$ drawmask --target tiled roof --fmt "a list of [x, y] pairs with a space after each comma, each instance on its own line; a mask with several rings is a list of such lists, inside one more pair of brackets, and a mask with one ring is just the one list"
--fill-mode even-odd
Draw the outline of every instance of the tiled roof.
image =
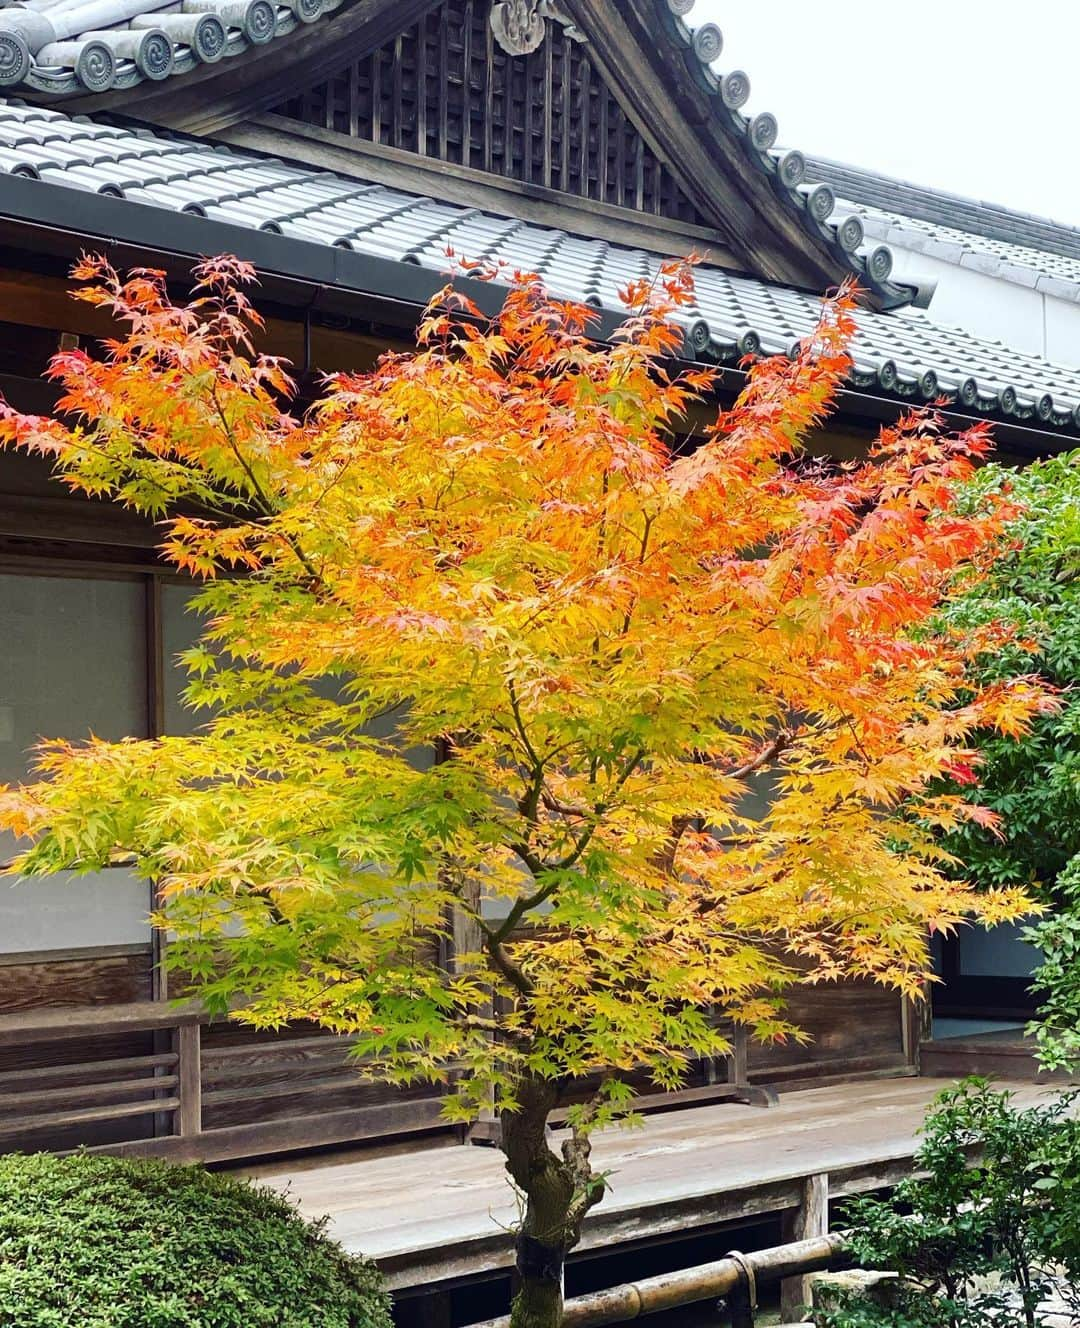
[[[656, 255], [485, 212], [207, 144], [65, 116], [56, 110], [0, 100], [0, 172], [39, 179], [41, 188], [64, 187], [87, 190], [206, 219], [205, 253], [215, 251], [215, 221], [440, 271], [447, 266], [446, 248], [473, 259], [503, 260], [513, 267], [539, 272], [554, 292], [618, 311], [618, 291], [629, 279], [652, 275], [659, 260]], [[924, 311], [906, 308], [884, 313], [859, 311], [853, 386], [873, 393], [924, 402], [948, 394], [967, 410], [1076, 430], [1080, 427], [1080, 372], [931, 321]], [[696, 276], [696, 307], [684, 313], [688, 344], [698, 358], [733, 362], [749, 352], [786, 352], [815, 325], [819, 304], [812, 295], [706, 266]]]
[[936, 190], [823, 159], [810, 158], [807, 167], [814, 177], [825, 181], [844, 202], [837, 207], [854, 209], [862, 216], [867, 236], [893, 243], [898, 247], [964, 266], [1068, 300], [1080, 302], [1080, 228], [1004, 208], [997, 205]]
[[131, 87], [145, 80], [159, 81], [269, 42], [336, 9], [342, 0], [0, 0], [0, 87], [22, 86], [49, 94], [98, 93]]
[[[0, 0], [0, 89], [24, 88], [55, 97], [128, 89], [146, 81], [157, 81], [238, 55], [342, 7], [343, 0]], [[685, 22], [696, 0], [655, 0], [655, 41], [670, 43], [712, 105], [719, 124], [744, 147], [747, 167], [763, 173], [816, 245], [824, 245], [839, 274], [850, 269], [881, 304], [891, 306], [908, 300], [907, 291], [888, 282], [893, 260], [886, 246], [867, 242], [857, 208], [837, 209], [834, 190], [807, 177], [805, 157], [797, 150], [776, 151], [777, 122], [769, 112], [748, 118], [740, 112], [750, 94], [749, 78], [740, 68], [719, 74], [712, 66], [724, 47], [720, 28], [709, 22], [692, 29]]]

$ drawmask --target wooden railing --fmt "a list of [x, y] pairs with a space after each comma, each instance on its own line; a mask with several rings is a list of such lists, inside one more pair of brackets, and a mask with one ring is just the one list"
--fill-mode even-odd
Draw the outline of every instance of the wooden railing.
[[[216, 1161], [442, 1127], [439, 1097], [365, 1104], [364, 1083], [348, 1059], [349, 1039], [315, 1035], [285, 1037], [257, 1044], [205, 1045], [206, 1014], [197, 1006], [144, 1002], [113, 1006], [48, 1009], [0, 1015], [0, 1053], [6, 1068], [0, 1069], [0, 1151], [89, 1146], [124, 1154], [161, 1156], [186, 1161]], [[239, 1124], [213, 1125], [214, 1119], [246, 1107], [252, 1119]], [[361, 1099], [356, 1106], [325, 1105], [329, 1094], [337, 1104], [352, 1095]], [[272, 1110], [284, 1101], [284, 1117]]]
[[[449, 1127], [441, 1117], [441, 1099], [434, 1088], [428, 1096], [408, 1097], [364, 1083], [350, 1054], [350, 1040], [310, 1030], [265, 1040], [236, 1041], [236, 1031], [216, 1024], [207, 1035], [208, 1018], [196, 1003], [139, 1002], [121, 1005], [41, 1009], [0, 1015], [0, 1151], [88, 1147], [188, 1161], [217, 1161]], [[676, 1093], [647, 1093], [634, 1104], [644, 1112], [729, 1100], [767, 1104], [770, 1094], [747, 1083], [745, 1033], [735, 1030], [732, 1058], [702, 1066], [702, 1084]], [[497, 1140], [497, 1122], [482, 1119], [468, 1137], [480, 1142]]]
[[55, 1044], [77, 1045], [85, 1050], [88, 1041], [103, 1037], [125, 1041], [143, 1034], [166, 1033], [171, 1041], [171, 1049], [74, 1061], [64, 1054], [49, 1064], [0, 1072], [0, 1147], [20, 1147], [35, 1134], [63, 1132], [100, 1123], [137, 1118], [171, 1117], [172, 1134], [187, 1137], [201, 1132], [201, 1088], [199, 1062], [200, 1012], [192, 1007], [173, 1007], [149, 1002], [99, 1008], [42, 1009], [0, 1017], [0, 1049], [35, 1050]]

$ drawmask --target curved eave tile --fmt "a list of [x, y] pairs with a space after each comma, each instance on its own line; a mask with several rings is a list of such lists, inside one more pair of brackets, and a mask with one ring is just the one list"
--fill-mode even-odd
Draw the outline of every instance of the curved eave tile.
[[[260, 0], [259, 4], [237, 0], [211, 0], [181, 13], [155, 6], [101, 33], [77, 34], [41, 47], [46, 59], [39, 60], [35, 51], [26, 48], [26, 37], [20, 32], [13, 33], [12, 15], [29, 12], [14, 4], [0, 7], [0, 95], [17, 94], [21, 88], [59, 99], [129, 89], [148, 81], [159, 81], [184, 74], [204, 64], [239, 57], [255, 46], [261, 46], [285, 36], [306, 25], [330, 17], [344, 0]], [[167, 71], [155, 70], [136, 59], [114, 54], [107, 80], [103, 73], [104, 60], [89, 68], [80, 58], [92, 46], [110, 45], [100, 38], [141, 31], [140, 26], [166, 29], [172, 41], [172, 57]], [[217, 22], [204, 26], [213, 36], [202, 44], [175, 19], [198, 19], [201, 15]], [[59, 63], [49, 58], [49, 45], [62, 47], [65, 59]], [[10, 45], [13, 36], [21, 43], [21, 54]], [[28, 66], [21, 73], [20, 56], [29, 58]], [[48, 15], [48, 7], [40, 7], [36, 12]]]
[[884, 309], [910, 303], [912, 291], [889, 280], [893, 261], [885, 246], [874, 247], [872, 262], [864, 244], [865, 237], [857, 210], [837, 213], [835, 196], [828, 185], [807, 182], [805, 158], [798, 151], [777, 152], [778, 121], [769, 111], [748, 118], [742, 111], [751, 94], [749, 75], [738, 68], [722, 74], [712, 67], [724, 48], [721, 30], [711, 22], [692, 29], [685, 20], [695, 7], [695, 0], [654, 0], [666, 35], [681, 48], [688, 66], [702, 89], [710, 95], [717, 113], [743, 142], [748, 162], [769, 177], [775, 191], [817, 241], [823, 243], [838, 263], [847, 268]]

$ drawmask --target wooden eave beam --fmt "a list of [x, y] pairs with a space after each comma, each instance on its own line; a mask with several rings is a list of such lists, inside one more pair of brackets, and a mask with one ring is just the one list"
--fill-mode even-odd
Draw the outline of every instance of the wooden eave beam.
[[[287, 358], [293, 371], [304, 371], [305, 349], [310, 351], [309, 371], [321, 373], [368, 368], [386, 351], [405, 352], [415, 344], [410, 336], [377, 336], [347, 327], [337, 328], [314, 321], [305, 335], [304, 318], [280, 313], [265, 317], [264, 326], [256, 338], [258, 351]], [[73, 333], [96, 341], [120, 335], [122, 327], [106, 310], [72, 298], [71, 292], [78, 283], [58, 275], [28, 273], [0, 267], [0, 305], [5, 321], [37, 329]], [[253, 298], [260, 304], [258, 289]]]
[[717, 227], [746, 268], [764, 279], [820, 292], [837, 284], [852, 271], [811, 230], [790, 203], [777, 192], [769, 175], [748, 157], [745, 140], [734, 124], [725, 122], [729, 115], [702, 83], [698, 58], [690, 47], [684, 49], [664, 30], [655, 0], [563, 0], [566, 11], [587, 36], [591, 60], [623, 102], [638, 127], [704, 217]]
[[526, 217], [531, 224], [557, 227], [563, 230], [668, 255], [686, 256], [691, 250], [706, 254], [709, 264], [743, 270], [718, 231], [607, 204], [379, 144], [356, 139], [269, 112], [216, 133], [215, 139], [248, 151], [278, 154], [313, 166], [408, 191], [424, 193], [443, 201], [514, 217]]

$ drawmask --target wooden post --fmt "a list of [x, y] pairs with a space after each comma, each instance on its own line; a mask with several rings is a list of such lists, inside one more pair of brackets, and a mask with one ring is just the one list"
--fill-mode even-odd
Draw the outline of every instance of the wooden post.
[[748, 1041], [746, 1027], [741, 1024], [735, 1024], [733, 1036], [733, 1048], [731, 1074], [735, 1085], [742, 1087], [748, 1085]]
[[177, 1110], [176, 1133], [182, 1136], [199, 1135], [202, 1131], [201, 1074], [201, 1029], [198, 1023], [182, 1025], [178, 1030], [176, 1045], [178, 1056], [178, 1090], [179, 1106]]
[[903, 1052], [907, 1064], [918, 1073], [920, 1069], [920, 1050], [923, 1043], [932, 1040], [932, 988], [930, 983], [925, 983], [921, 999], [902, 998], [901, 1025]]
[[[464, 972], [463, 956], [480, 952], [482, 948], [481, 930], [476, 919], [481, 907], [481, 891], [479, 882], [468, 881], [462, 892], [463, 907], [453, 907], [451, 918], [451, 932], [448, 965], [451, 974]], [[499, 1144], [499, 1126], [495, 1111], [493, 1097], [489, 1096], [476, 1121], [464, 1133], [462, 1142], [482, 1144]], [[484, 1016], [492, 1014], [493, 1004], [489, 1001], [479, 1008], [478, 1013]]]
[[[706, 1085], [730, 1084], [745, 1087], [748, 1077], [747, 1054], [747, 1034], [744, 1026], [735, 1023], [732, 1027], [730, 1042], [731, 1050], [726, 1058], [703, 1057], [702, 1066], [703, 1078]], [[715, 1013], [711, 1016], [714, 1022], [719, 1022], [722, 1017]]]
[[[175, 1110], [165, 1110], [154, 1112], [153, 1123], [153, 1133], [155, 1138], [169, 1137], [175, 1132], [174, 1127]], [[155, 1029], [150, 1034], [153, 1055], [167, 1056], [169, 1052], [176, 1050], [173, 1046], [173, 1037], [167, 1029]], [[154, 1066], [152, 1073], [154, 1080], [173, 1073], [172, 1064], [160, 1064]], [[168, 1094], [168, 1090], [156, 1089], [155, 1097], [160, 1098]]]
[[[827, 1173], [808, 1176], [804, 1181], [800, 1206], [785, 1213], [783, 1223], [783, 1240], [792, 1243], [827, 1235], [829, 1226], [829, 1179]], [[795, 1321], [811, 1300], [811, 1285], [808, 1275], [786, 1278], [781, 1283], [781, 1322]]]

